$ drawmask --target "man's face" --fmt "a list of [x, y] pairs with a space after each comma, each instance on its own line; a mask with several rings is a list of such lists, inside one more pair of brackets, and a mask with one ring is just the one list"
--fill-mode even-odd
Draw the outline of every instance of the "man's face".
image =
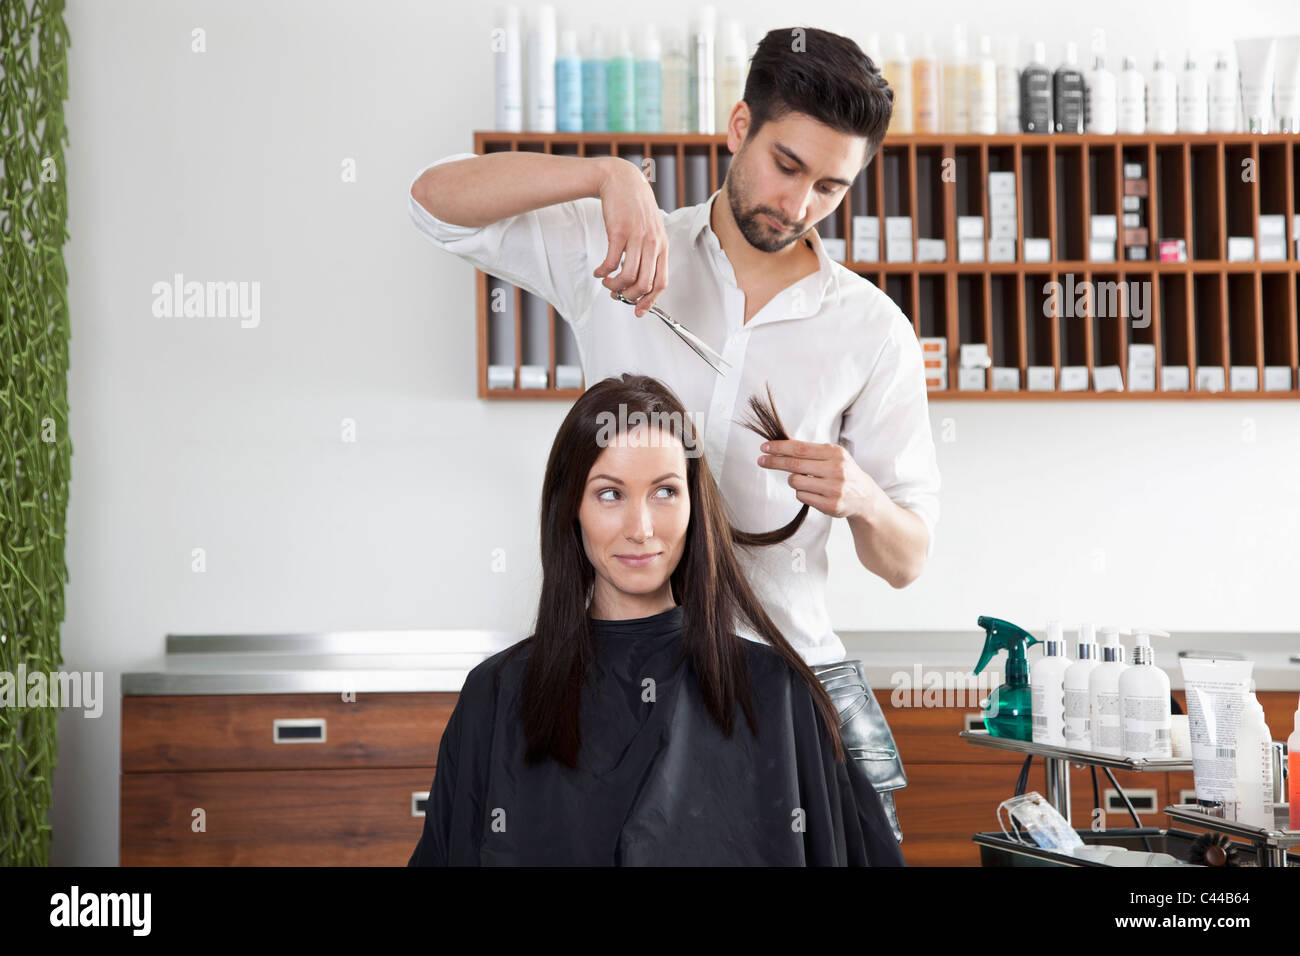
[[748, 105], [740, 103], [728, 131], [730, 149], [738, 148], [727, 173], [727, 190], [732, 214], [743, 236], [754, 247], [765, 252], [780, 252], [837, 208], [853, 179], [860, 171], [867, 139], [837, 131], [804, 114], [792, 112], [780, 119], [767, 121], [755, 136], [745, 136], [742, 144], [733, 129], [738, 126], [743, 135], [749, 124]]

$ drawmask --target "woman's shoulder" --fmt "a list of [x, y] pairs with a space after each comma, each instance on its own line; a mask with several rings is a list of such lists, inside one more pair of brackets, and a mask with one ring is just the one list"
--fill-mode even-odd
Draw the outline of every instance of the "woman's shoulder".
[[494, 696], [501, 680], [517, 683], [531, 648], [531, 636], [489, 656], [470, 669], [460, 691], [462, 697]]
[[[797, 672], [781, 654], [768, 644], [741, 637], [747, 647], [751, 681], [788, 682], [799, 676]], [[804, 683], [801, 679], [793, 682], [799, 686]]]

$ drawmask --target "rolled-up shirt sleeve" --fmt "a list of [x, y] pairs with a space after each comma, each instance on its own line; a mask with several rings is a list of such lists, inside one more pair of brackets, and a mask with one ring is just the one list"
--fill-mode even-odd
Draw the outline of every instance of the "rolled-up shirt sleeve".
[[873, 478], [893, 502], [919, 515], [928, 530], [927, 559], [932, 555], [939, 512], [940, 477], [929, 417], [921, 349], [910, 322], [895, 306], [886, 318], [893, 324], [861, 392], [843, 413], [840, 442], [864, 471]]
[[[410, 215], [418, 230], [438, 247], [461, 258], [482, 271], [525, 290], [549, 302], [571, 324], [577, 325], [586, 317], [600, 282], [592, 274], [597, 264], [591, 257], [599, 240], [599, 260], [604, 260], [604, 227], [601, 201], [593, 196], [554, 204], [479, 227], [462, 226], [437, 219], [408, 190]], [[469, 152], [448, 155], [420, 170], [412, 180], [411, 187], [427, 169], [445, 163], [478, 156]]]

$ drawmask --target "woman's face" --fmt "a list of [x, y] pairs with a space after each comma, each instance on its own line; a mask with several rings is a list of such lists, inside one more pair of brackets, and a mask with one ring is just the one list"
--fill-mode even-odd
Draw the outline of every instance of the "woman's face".
[[649, 616], [674, 607], [669, 580], [683, 553], [690, 512], [685, 452], [681, 441], [668, 430], [642, 426], [628, 430], [602, 450], [589, 472], [578, 515], [585, 551], [596, 573], [589, 615], [600, 620]]

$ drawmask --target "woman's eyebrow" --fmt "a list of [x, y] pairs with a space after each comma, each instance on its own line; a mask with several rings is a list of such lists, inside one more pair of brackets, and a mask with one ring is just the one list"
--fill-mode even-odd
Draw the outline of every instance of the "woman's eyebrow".
[[[605, 479], [620, 485], [625, 484], [622, 480], [616, 477], [602, 473], [591, 477], [588, 481], [588, 484], [599, 479]], [[670, 472], [653, 479], [651, 483], [656, 483], [670, 477], [680, 479], [680, 475], [675, 472]]]

